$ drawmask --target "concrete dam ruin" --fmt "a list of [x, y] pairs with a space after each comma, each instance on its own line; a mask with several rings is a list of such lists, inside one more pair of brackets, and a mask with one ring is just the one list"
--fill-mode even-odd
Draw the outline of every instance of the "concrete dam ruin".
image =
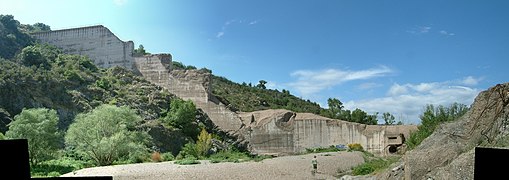
[[238, 113], [231, 111], [211, 94], [211, 74], [200, 70], [180, 70], [172, 69], [172, 56], [168, 54], [157, 54], [133, 57], [134, 45], [133, 41], [122, 41], [107, 28], [103, 26], [86, 27], [35, 33], [31, 35], [41, 42], [54, 45], [62, 49], [65, 53], [83, 55], [88, 56], [98, 66], [104, 68], [115, 66], [121, 66], [140, 74], [149, 81], [168, 90], [182, 99], [193, 101], [197, 107], [205, 112], [218, 129], [236, 138], [238, 142], [245, 144], [252, 153], [261, 154], [290, 154], [303, 152], [309, 148], [324, 147], [357, 143], [361, 144], [368, 151], [378, 154], [393, 153], [399, 150], [405, 139], [413, 131], [418, 128], [413, 125], [396, 125], [392, 126], [374, 125], [367, 125], [331, 119], [308, 113], [297, 113], [285, 110], [270, 110]]

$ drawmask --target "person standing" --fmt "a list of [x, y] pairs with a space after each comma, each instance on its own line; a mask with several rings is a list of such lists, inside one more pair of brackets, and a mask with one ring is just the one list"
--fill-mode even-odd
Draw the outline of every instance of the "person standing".
[[312, 162], [313, 169], [312, 173], [313, 171], [313, 176], [317, 171], [317, 166], [318, 162], [316, 156], [317, 155], [315, 155], [312, 160], [311, 162]]

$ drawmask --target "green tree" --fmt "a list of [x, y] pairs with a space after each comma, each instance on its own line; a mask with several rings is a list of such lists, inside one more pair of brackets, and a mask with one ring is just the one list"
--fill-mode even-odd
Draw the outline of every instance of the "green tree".
[[36, 23], [32, 25], [25, 24], [21, 24], [19, 28], [24, 32], [28, 33], [32, 33], [41, 32], [51, 31], [51, 27], [43, 23]]
[[261, 80], [260, 79], [259, 84], [256, 85], [256, 87], [262, 89], [266, 89], [265, 83], [266, 85], [267, 81], [263, 80]]
[[29, 45], [34, 41], [27, 33], [20, 31], [20, 23], [11, 15], [0, 15], [0, 58], [10, 59], [14, 57], [16, 53], [23, 48]]
[[148, 153], [147, 143], [150, 139], [148, 133], [143, 131], [136, 131], [136, 126], [142, 123], [142, 119], [131, 109], [125, 106], [119, 107], [111, 105], [102, 105], [87, 113], [78, 114], [73, 124], [71, 124], [65, 137], [66, 145], [84, 158], [92, 160], [95, 164], [100, 166], [105, 165], [110, 165], [117, 160], [125, 160], [138, 158], [137, 155]]
[[27, 139], [28, 143], [29, 159], [31, 165], [36, 165], [40, 162], [53, 158], [56, 152], [59, 148], [59, 143], [62, 137], [58, 131], [57, 125], [59, 120], [56, 111], [44, 108], [39, 108], [35, 109], [23, 109], [21, 113], [15, 116], [13, 121], [8, 125], [9, 129], [6, 133], [6, 137], [9, 139]]
[[171, 126], [182, 130], [183, 133], [191, 137], [196, 138], [200, 130], [196, 122], [196, 107], [193, 102], [189, 100], [187, 101], [180, 99], [174, 98], [170, 103], [170, 110], [167, 112], [166, 117], [162, 118], [163, 122]]
[[133, 55], [134, 54], [136, 56], [141, 56], [146, 55], [151, 53], [146, 52], [146, 50], [145, 50], [143, 45], [141, 43], [137, 49], [134, 49]]
[[360, 109], [356, 108], [351, 114], [351, 121], [353, 122], [362, 123], [360, 124], [376, 125], [377, 123], [377, 119], [378, 113], [374, 113], [373, 115], [369, 115], [364, 111]]
[[206, 156], [208, 152], [212, 146], [212, 136], [204, 129], [206, 128], [202, 128], [202, 129], [199, 136], [198, 135], [198, 139], [196, 143], [196, 146], [198, 153], [199, 156]]
[[49, 68], [51, 62], [55, 60], [58, 56], [60, 54], [61, 54], [60, 50], [53, 46], [46, 44], [34, 44], [36, 45], [28, 46], [22, 49], [21, 53], [19, 54], [18, 61], [22, 64], [26, 66], [39, 66], [47, 68]]
[[384, 119], [385, 125], [393, 125], [395, 122], [395, 117], [391, 114], [388, 112], [386, 112], [382, 114], [382, 118]]
[[333, 98], [328, 98], [327, 102], [328, 102], [329, 109], [328, 109], [330, 116], [330, 118], [339, 119], [343, 108], [344, 108], [343, 104], [339, 99]]
[[[7, 125], [13, 120], [10, 117], [10, 115], [5, 109], [1, 108], [0, 109], [0, 133], [4, 133], [8, 130]], [[1, 80], [0, 81], [0, 86], [1, 88], [3, 84], [6, 84]], [[2, 92], [2, 90], [0, 90], [0, 95]], [[1, 60], [0, 63], [2, 63]], [[0, 70], [2, 69], [1, 67]], [[2, 97], [1, 95], [0, 98]], [[0, 77], [1, 78], [1, 74]], [[5, 90], [4, 88], [3, 90]], [[1, 103], [0, 105], [1, 107]]]

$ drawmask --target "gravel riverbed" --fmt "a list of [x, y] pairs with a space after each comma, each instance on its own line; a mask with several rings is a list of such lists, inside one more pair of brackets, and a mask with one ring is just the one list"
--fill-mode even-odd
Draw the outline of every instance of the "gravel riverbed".
[[[201, 160], [201, 164], [191, 165], [182, 165], [174, 164], [173, 161], [156, 163], [146, 163], [98, 167], [83, 169], [77, 171], [62, 175], [63, 177], [76, 176], [113, 176], [113, 180], [153, 180], [176, 179], [258, 179], [262, 180], [275, 179], [281, 180], [282, 179], [338, 179], [333, 176], [337, 174], [338, 170], [343, 171], [349, 170], [352, 167], [364, 162], [361, 152], [343, 152], [337, 152], [321, 153], [279, 157], [268, 159], [258, 162], [253, 161], [237, 163], [211, 163], [207, 160]], [[312, 168], [311, 160], [315, 154], [317, 156], [318, 164], [318, 172], [313, 176], [311, 172]]]

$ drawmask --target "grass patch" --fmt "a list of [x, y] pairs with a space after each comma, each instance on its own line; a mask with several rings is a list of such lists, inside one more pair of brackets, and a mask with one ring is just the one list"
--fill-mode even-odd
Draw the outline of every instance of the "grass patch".
[[92, 166], [91, 164], [86, 162], [82, 161], [75, 160], [71, 158], [61, 158], [59, 159], [51, 160], [43, 162], [37, 165], [31, 167], [31, 176], [34, 177], [56, 177], [70, 172]]
[[370, 174], [374, 172], [378, 172], [384, 170], [389, 167], [389, 165], [398, 161], [400, 157], [398, 156], [393, 156], [386, 158], [375, 157], [374, 155], [368, 152], [364, 152], [364, 155], [365, 163], [359, 165], [352, 168], [352, 175], [356, 176], [359, 175], [366, 175]]
[[185, 165], [187, 165], [200, 164], [200, 160], [199, 162], [196, 158], [192, 157], [186, 157], [186, 158], [178, 160], [175, 161], [174, 164]]
[[220, 151], [216, 153], [211, 155], [209, 158], [210, 159], [212, 163], [227, 162], [235, 162], [235, 163], [247, 161], [251, 160], [251, 157], [247, 154], [242, 152], [234, 151]]
[[328, 147], [306, 148], [306, 153], [314, 153], [331, 152], [335, 152], [347, 150], [343, 148], [339, 148], [335, 146], [332, 145]]

